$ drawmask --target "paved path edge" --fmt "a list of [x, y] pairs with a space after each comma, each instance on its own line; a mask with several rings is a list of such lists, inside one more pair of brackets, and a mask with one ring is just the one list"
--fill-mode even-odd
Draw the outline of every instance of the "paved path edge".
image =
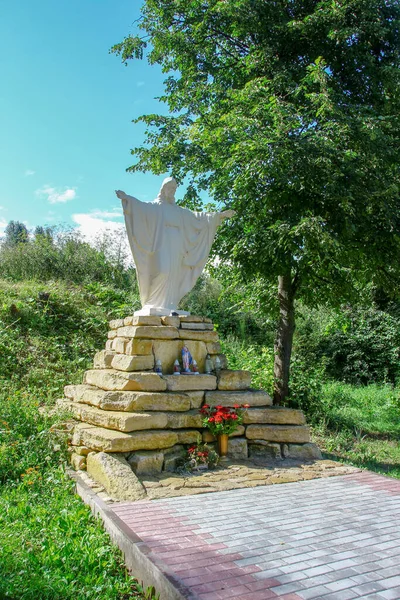
[[154, 556], [150, 557], [152, 551], [143, 541], [130, 530], [120, 518], [111, 511], [107, 505], [82, 479], [77, 472], [68, 470], [68, 474], [75, 482], [76, 493], [80, 496], [84, 503], [89, 506], [94, 515], [101, 518], [105, 529], [113, 541], [123, 553], [125, 564], [132, 576], [138, 580], [145, 589], [149, 586], [154, 586], [156, 592], [160, 594], [160, 600], [196, 600], [198, 596], [193, 594], [177, 580], [168, 567]]

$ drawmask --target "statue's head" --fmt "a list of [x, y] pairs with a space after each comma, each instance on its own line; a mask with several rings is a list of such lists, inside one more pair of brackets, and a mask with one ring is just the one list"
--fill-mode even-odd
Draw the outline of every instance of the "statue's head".
[[172, 177], [168, 177], [163, 180], [157, 199], [160, 202], [166, 202], [171, 204], [175, 204], [175, 193], [178, 186], [176, 180]]

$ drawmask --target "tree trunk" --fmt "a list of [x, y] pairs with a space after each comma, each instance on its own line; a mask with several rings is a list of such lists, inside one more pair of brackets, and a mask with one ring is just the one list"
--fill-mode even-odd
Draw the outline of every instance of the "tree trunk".
[[290, 366], [293, 338], [295, 327], [294, 305], [295, 287], [292, 283], [290, 275], [278, 276], [278, 294], [280, 315], [276, 337], [274, 350], [275, 354], [274, 365], [274, 391], [273, 402], [277, 405], [283, 405], [289, 394], [289, 386]]

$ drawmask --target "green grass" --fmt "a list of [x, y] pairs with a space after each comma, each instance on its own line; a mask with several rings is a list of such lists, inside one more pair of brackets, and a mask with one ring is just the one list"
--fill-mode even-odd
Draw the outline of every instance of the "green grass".
[[[65, 473], [67, 458], [65, 435], [50, 431], [52, 424], [57, 432], [61, 429], [56, 417], [48, 418], [45, 411], [40, 411], [41, 406], [51, 406], [60, 395], [65, 384], [81, 381], [83, 372], [89, 365], [96, 350], [104, 346], [108, 319], [128, 314], [130, 309], [125, 302], [126, 293], [98, 284], [81, 288], [63, 283], [53, 282], [45, 285], [31, 282], [16, 284], [0, 281], [0, 598], [53, 600], [64, 599], [120, 600], [146, 598], [142, 588], [126, 571], [121, 554], [90, 511], [74, 493], [73, 485]], [[42, 302], [37, 297], [42, 291], [50, 292], [49, 302]]]
[[314, 424], [313, 431], [315, 440], [323, 451], [329, 456], [358, 466], [395, 477], [400, 479], [400, 389], [387, 385], [371, 385], [363, 387], [357, 387], [337, 382], [331, 382], [323, 386], [320, 406], [317, 413], [314, 417]]

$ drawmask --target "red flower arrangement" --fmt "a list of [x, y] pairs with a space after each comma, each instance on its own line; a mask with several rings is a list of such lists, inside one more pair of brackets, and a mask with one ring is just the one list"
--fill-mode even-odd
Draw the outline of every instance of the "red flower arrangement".
[[206, 404], [199, 410], [203, 417], [203, 427], [208, 428], [213, 435], [227, 434], [229, 435], [234, 432], [243, 421], [243, 415], [245, 411], [250, 406], [247, 404], [240, 405], [236, 403], [233, 408], [218, 405], [213, 408]]
[[202, 470], [208, 468], [212, 469], [217, 465], [219, 457], [217, 453], [213, 449], [208, 447], [207, 444], [203, 444], [199, 442], [197, 444], [190, 447], [187, 451], [187, 460], [185, 464], [186, 469], [192, 471]]

